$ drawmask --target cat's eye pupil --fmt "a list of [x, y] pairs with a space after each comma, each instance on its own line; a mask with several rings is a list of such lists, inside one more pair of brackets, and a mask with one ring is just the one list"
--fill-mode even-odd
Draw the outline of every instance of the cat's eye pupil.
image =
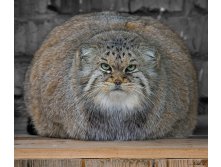
[[133, 65], [129, 65], [128, 68], [129, 69], [133, 69], [134, 66]]
[[111, 67], [107, 64], [105, 63], [101, 63], [101, 64], [100, 66], [102, 70], [107, 71], [111, 71]]

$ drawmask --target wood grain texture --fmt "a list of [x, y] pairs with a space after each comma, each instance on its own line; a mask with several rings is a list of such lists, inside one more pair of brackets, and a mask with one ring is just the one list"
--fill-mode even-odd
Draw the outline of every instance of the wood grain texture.
[[66, 139], [60, 139], [48, 138], [21, 136], [22, 137], [17, 136], [15, 139], [15, 159], [63, 159], [86, 158], [112, 158], [145, 159], [175, 158], [192, 158], [190, 159], [199, 158], [208, 158], [208, 139], [166, 139], [143, 141], [91, 141], [82, 141]]
[[56, 159], [44, 160], [45, 159], [41, 160], [15, 160], [14, 165], [14, 167], [81, 167], [82, 165], [82, 160], [80, 159], [62, 159], [56, 160], [58, 159], [54, 160]]
[[154, 167], [208, 167], [208, 159], [158, 159], [154, 161]]
[[208, 160], [206, 159], [158, 159], [154, 160], [150, 159], [58, 159], [49, 159], [45, 160], [44, 159], [40, 160], [15, 160], [15, 167], [208, 167]]
[[127, 159], [88, 159], [84, 160], [85, 162], [85, 167], [153, 167], [153, 160], [139, 159], [141, 160]]
[[149, 159], [88, 159], [84, 160], [81, 160], [85, 162], [85, 167], [208, 167], [208, 160], [206, 159], [155, 159], [157, 160]]

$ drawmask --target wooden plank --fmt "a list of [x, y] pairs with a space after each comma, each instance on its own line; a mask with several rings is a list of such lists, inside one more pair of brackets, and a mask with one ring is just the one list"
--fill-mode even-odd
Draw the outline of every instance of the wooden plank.
[[208, 167], [208, 159], [158, 159], [154, 161], [154, 167]]
[[172, 158], [208, 158], [208, 139], [164, 139], [144, 141], [81, 141], [77, 140], [65, 139], [44, 138], [38, 137], [34, 138], [22, 137], [17, 136], [15, 139], [15, 159], [55, 159], [90, 158], [118, 158], [147, 159]]
[[208, 165], [208, 160], [206, 159], [157, 159], [155, 160], [147, 159], [107, 159], [87, 159], [83, 160], [85, 167], [127, 167], [207, 167]]
[[127, 167], [208, 167], [208, 160], [206, 159], [158, 159], [154, 160], [148, 159], [58, 159], [50, 159], [44, 160], [46, 159], [43, 159], [39, 160], [15, 160], [15, 167], [43, 167], [41, 166], [48, 167], [72, 167], [70, 166], [77, 167]]
[[140, 160], [134, 159], [86, 159], [82, 161], [85, 163], [85, 167], [153, 167], [153, 160], [139, 159]]
[[41, 160], [15, 160], [14, 165], [14, 167], [82, 167], [82, 163], [81, 159], [53, 159], [47, 160], [43, 159]]

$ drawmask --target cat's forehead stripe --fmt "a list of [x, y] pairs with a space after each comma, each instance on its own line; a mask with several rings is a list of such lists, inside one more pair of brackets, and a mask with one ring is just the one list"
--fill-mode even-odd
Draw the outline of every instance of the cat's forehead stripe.
[[104, 48], [104, 52], [106, 57], [113, 56], [116, 61], [121, 61], [127, 57], [132, 57], [132, 55], [131, 50], [134, 49], [134, 43], [133, 43], [135, 39], [131, 39], [120, 37], [116, 37], [109, 40], [105, 40], [103, 44]]
[[105, 41], [103, 42], [106, 44], [106, 48], [108, 49], [112, 49], [110, 48], [114, 49], [115, 47], [116, 51], [124, 50], [122, 49], [124, 48], [128, 49], [134, 46], [134, 42], [135, 38], [128, 40], [128, 38], [124, 37], [126, 38], [120, 37], [117, 37], [113, 38], [111, 40]]

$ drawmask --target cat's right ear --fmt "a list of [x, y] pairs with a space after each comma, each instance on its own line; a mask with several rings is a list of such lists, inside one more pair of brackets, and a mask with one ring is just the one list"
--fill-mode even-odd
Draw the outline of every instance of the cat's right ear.
[[93, 55], [93, 54], [95, 50], [95, 48], [90, 46], [86, 46], [88, 45], [84, 46], [86, 45], [82, 46], [80, 49], [80, 55], [82, 58], [87, 57]]
[[92, 57], [95, 56], [96, 52], [97, 52], [97, 48], [98, 48], [96, 45], [86, 44], [82, 45], [81, 46], [79, 52], [81, 60], [83, 59], [87, 59]]

